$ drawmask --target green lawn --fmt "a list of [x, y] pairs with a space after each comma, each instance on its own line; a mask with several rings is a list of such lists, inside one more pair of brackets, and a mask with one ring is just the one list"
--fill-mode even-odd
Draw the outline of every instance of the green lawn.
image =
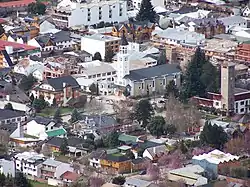
[[[43, 109], [39, 114], [38, 112], [38, 115], [46, 117], [51, 116], [53, 116], [57, 108], [47, 108]], [[60, 107], [61, 113], [62, 114], [70, 114], [72, 112], [73, 108], [66, 107], [62, 107], [61, 109]]]
[[35, 181], [30, 180], [30, 182], [32, 186], [33, 187], [52, 187], [52, 186], [45, 183], [42, 183]]

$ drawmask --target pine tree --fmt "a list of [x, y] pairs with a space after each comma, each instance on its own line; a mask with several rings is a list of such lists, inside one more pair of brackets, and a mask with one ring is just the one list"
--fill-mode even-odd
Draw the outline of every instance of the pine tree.
[[4, 107], [4, 109], [10, 110], [14, 110], [12, 104], [11, 103], [7, 103]]
[[60, 150], [61, 154], [65, 155], [68, 151], [68, 143], [66, 138], [64, 138], [60, 146]]
[[93, 60], [97, 60], [102, 61], [102, 57], [100, 53], [98, 52], [96, 52], [93, 57]]
[[139, 21], [150, 21], [151, 23], [155, 23], [156, 21], [156, 12], [155, 12], [153, 7], [151, 3], [151, 0], [142, 0], [140, 9], [137, 15], [136, 16], [136, 20]]
[[165, 130], [165, 123], [166, 125], [165, 119], [161, 116], [156, 116], [152, 118], [147, 126], [147, 128], [151, 134], [157, 137], [158, 138], [166, 132], [164, 132]]
[[157, 64], [159, 65], [166, 64], [167, 59], [166, 58], [166, 54], [165, 50], [162, 50], [160, 53], [159, 58], [158, 56]]
[[55, 110], [54, 118], [52, 118], [58, 122], [58, 123], [62, 123], [61, 111], [60, 108], [57, 108], [56, 112]]
[[82, 119], [82, 118], [79, 112], [75, 109], [73, 109], [71, 116], [71, 120], [70, 118], [71, 123], [74, 123]]

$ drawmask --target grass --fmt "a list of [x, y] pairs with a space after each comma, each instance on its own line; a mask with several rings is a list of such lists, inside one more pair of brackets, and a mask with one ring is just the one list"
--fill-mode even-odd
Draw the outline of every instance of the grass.
[[35, 187], [52, 187], [52, 186], [45, 183], [42, 183], [35, 181], [30, 180], [31, 185]]
[[56, 160], [63, 162], [64, 162], [68, 163], [69, 161], [69, 159], [70, 157], [64, 155], [58, 154], [58, 156], [56, 156]]
[[[40, 113], [37, 114], [44, 117], [53, 116], [55, 112], [57, 109], [58, 108], [47, 108], [43, 109]], [[73, 108], [66, 107], [62, 107], [61, 109], [60, 107], [61, 113], [62, 115], [66, 114], [70, 114], [72, 112]]]

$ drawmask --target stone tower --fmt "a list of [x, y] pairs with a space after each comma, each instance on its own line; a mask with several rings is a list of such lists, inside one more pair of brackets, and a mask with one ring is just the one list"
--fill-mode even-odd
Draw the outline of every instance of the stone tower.
[[231, 62], [223, 62], [221, 66], [221, 93], [222, 97], [221, 102], [222, 106], [222, 110], [227, 112], [228, 115], [232, 114], [234, 111], [234, 103], [235, 99], [234, 98], [235, 80], [235, 64]]

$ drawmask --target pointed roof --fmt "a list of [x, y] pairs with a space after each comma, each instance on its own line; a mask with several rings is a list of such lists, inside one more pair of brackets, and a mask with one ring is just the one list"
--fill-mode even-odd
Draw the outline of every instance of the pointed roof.
[[129, 44], [128, 43], [125, 35], [123, 31], [123, 33], [121, 37], [120, 44], [121, 46], [125, 46]]

